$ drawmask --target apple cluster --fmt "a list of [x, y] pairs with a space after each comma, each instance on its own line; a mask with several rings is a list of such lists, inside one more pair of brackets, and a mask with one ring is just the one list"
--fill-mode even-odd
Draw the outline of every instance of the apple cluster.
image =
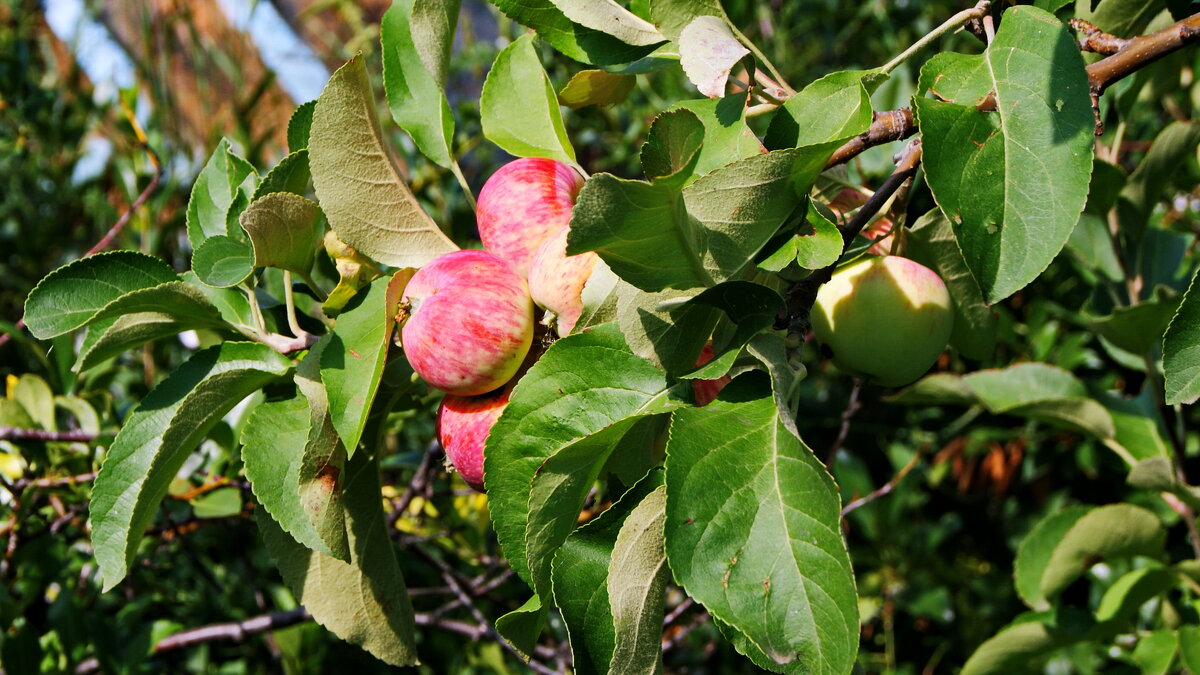
[[483, 449], [489, 431], [507, 403], [514, 384], [540, 353], [533, 345], [536, 306], [545, 311], [542, 322], [562, 336], [570, 333], [583, 310], [581, 292], [599, 258], [592, 252], [567, 257], [566, 246], [572, 209], [584, 181], [577, 171], [559, 161], [527, 157], [504, 165], [485, 182], [477, 202], [478, 231], [484, 250], [460, 250], [440, 256], [422, 268], [410, 279], [400, 303], [407, 316], [401, 329], [401, 340], [407, 357], [415, 372], [428, 384], [446, 393], [438, 413], [438, 435], [449, 459], [470, 487], [483, 491]]

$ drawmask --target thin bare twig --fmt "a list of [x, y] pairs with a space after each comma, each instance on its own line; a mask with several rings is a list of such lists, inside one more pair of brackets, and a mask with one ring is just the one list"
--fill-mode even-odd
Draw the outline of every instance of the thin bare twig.
[[89, 442], [98, 438], [100, 434], [93, 433], [80, 430], [58, 431], [51, 431], [39, 429], [33, 429], [14, 427], [0, 427], [0, 440], [26, 440], [52, 442]]
[[892, 492], [908, 474], [917, 466], [924, 454], [924, 447], [918, 449], [911, 460], [903, 467], [886, 484], [866, 495], [850, 502], [843, 508], [841, 514], [843, 518], [855, 510]]
[[12, 484], [12, 488], [19, 491], [28, 488], [45, 488], [71, 486], [92, 481], [97, 476], [96, 471], [87, 473], [70, 476], [48, 477], [33, 479], [19, 479]]
[[825, 463], [827, 467], [832, 466], [837, 454], [843, 446], [847, 438], [853, 418], [861, 408], [859, 398], [863, 384], [862, 379], [855, 377], [851, 393], [846, 407], [842, 414], [838, 433], [826, 457]]

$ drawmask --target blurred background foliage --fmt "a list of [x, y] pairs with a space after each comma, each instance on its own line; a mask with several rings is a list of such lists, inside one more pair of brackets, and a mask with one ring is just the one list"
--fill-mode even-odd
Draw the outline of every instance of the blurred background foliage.
[[[238, 411], [233, 412], [186, 466], [139, 556], [142, 563], [116, 591], [100, 595], [86, 529], [87, 476], [130, 405], [188, 354], [188, 345], [166, 340], [78, 377], [72, 370], [72, 337], [42, 344], [12, 330], [31, 287], [50, 270], [79, 257], [103, 235], [160, 170], [161, 182], [113, 245], [152, 253], [183, 268], [185, 207], [193, 175], [221, 136], [231, 137], [261, 170], [284, 155], [286, 121], [295, 105], [315, 96], [334, 67], [361, 50], [378, 79], [378, 25], [386, 0], [0, 0], [0, 327], [12, 338], [0, 348], [0, 427], [81, 431], [98, 437], [82, 443], [0, 439], [0, 660], [6, 672], [376, 672], [384, 666], [310, 622], [258, 635], [163, 650], [161, 640], [181, 630], [245, 619], [296, 607], [258, 540], [248, 486], [239, 480]], [[815, 452], [830, 459], [847, 501], [871, 492], [908, 468], [891, 494], [853, 512], [846, 525], [858, 580], [863, 628], [861, 666], [865, 672], [952, 673], [981, 642], [1023, 610], [1010, 582], [1016, 544], [1041, 517], [1068, 504], [1129, 500], [1152, 508], [1171, 528], [1177, 558], [1189, 555], [1180, 519], [1158, 499], [1126, 488], [1120, 460], [1093, 439], [1039, 423], [951, 407], [893, 405], [875, 387], [857, 391], [850, 379], [824, 370], [815, 348], [809, 347], [802, 433]], [[431, 448], [435, 400], [417, 399], [374, 424], [386, 443], [385, 490], [404, 573], [426, 626], [418, 629], [424, 673], [520, 673], [524, 669], [479, 627], [447, 578], [471, 589], [484, 616], [492, 620], [523, 602], [525, 590], [500, 561], [481, 498], [443, 472]], [[966, 3], [956, 1], [725, 0], [730, 15], [798, 87], [836, 69], [879, 66]], [[1140, 392], [1146, 371], [1096, 336], [1087, 314], [1104, 301], [1092, 296], [1097, 266], [1067, 251], [1038, 281], [998, 308], [1002, 326], [994, 357], [981, 363], [942, 362], [940, 368], [960, 371], [1028, 359], [1067, 367], [1097, 391]], [[477, 95], [496, 51], [523, 30], [480, 1], [464, 0], [448, 93], [458, 121], [457, 150], [474, 189], [508, 157], [481, 137]], [[636, 177], [638, 149], [655, 114], [677, 100], [698, 96], [676, 69], [640, 78], [629, 100], [614, 108], [589, 108], [567, 115], [569, 130], [586, 169]], [[1104, 101], [1120, 108], [1116, 161], [1131, 169], [1169, 121], [1192, 119], [1200, 99], [1194, 50], [1168, 59], [1118, 86]], [[1170, 292], [1181, 292], [1195, 242], [1200, 173], [1191, 155], [1157, 189], [1152, 219], [1163, 228], [1161, 251], [1143, 262]], [[753, 672], [701, 612], [675, 592], [668, 596], [674, 618], [664, 637], [667, 671], [685, 673]], [[427, 211], [460, 242], [476, 237], [473, 216], [452, 175], [419, 157], [408, 139], [388, 121], [393, 146]], [[850, 166], [848, 179], [870, 187], [890, 172], [893, 146], [868, 151]], [[1109, 657], [1087, 645], [1053, 658], [1052, 672], [1091, 672]], [[1100, 565], [1067, 595], [1086, 607], [1123, 570]], [[902, 69], [875, 97], [877, 110], [899, 107], [911, 93], [914, 72]], [[583, 67], [546, 49], [544, 63], [557, 87]], [[562, 665], [566, 632], [554, 623], [555, 642], [543, 645], [539, 658]], [[975, 38], [961, 33], [938, 43], [943, 50], [978, 51]], [[1194, 431], [1186, 437], [1190, 474], [1200, 474]], [[917, 188], [911, 214], [933, 206], [927, 191]], [[419, 470], [431, 476], [418, 495], [405, 490]], [[382, 120], [389, 118], [376, 81]], [[1184, 428], [1198, 429], [1193, 410]]]

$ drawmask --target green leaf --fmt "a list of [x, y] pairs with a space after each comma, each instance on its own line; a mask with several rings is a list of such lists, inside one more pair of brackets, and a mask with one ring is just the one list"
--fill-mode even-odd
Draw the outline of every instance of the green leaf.
[[1158, 286], [1155, 291], [1152, 298], [1133, 306], [1118, 306], [1107, 316], [1092, 318], [1090, 322], [1095, 331], [1116, 346], [1134, 354], [1147, 354], [1158, 345], [1163, 338], [1165, 331], [1179, 307], [1181, 300], [1177, 293], [1164, 286]]
[[1183, 665], [1194, 673], [1200, 672], [1200, 625], [1185, 625], [1179, 627], [1179, 640], [1180, 654]]
[[1053, 513], [1039, 523], [1020, 544], [1014, 566], [1014, 575], [1018, 592], [1026, 603], [1037, 610], [1049, 607], [1049, 602], [1086, 570], [1098, 562], [1137, 555], [1155, 557], [1162, 556], [1166, 533], [1157, 517], [1146, 509], [1129, 504], [1114, 504], [1100, 507], [1072, 507]]
[[298, 106], [289, 119], [287, 131], [287, 141], [290, 152], [295, 153], [308, 147], [313, 114], [317, 100], [310, 100]]
[[613, 653], [609, 669], [610, 673], [661, 673], [663, 669], [661, 640], [664, 609], [664, 595], [668, 574], [664, 549], [665, 487], [660, 486], [646, 496], [627, 516], [614, 543], [608, 570], [607, 583], [615, 632]]
[[[1086, 201], [1092, 165], [1094, 122], [1084, 64], [1073, 38], [1053, 15], [1032, 7], [1015, 7], [1007, 10], [994, 41], [978, 59], [985, 63], [990, 89], [995, 89], [998, 113], [982, 112], [971, 106], [916, 97], [913, 101], [923, 139], [925, 176], [940, 207], [951, 220], [965, 259], [988, 303], [998, 302], [1028, 284], [1046, 268], [1068, 240]], [[972, 62], [965, 58], [958, 60], [965, 66]]]
[[254, 270], [254, 248], [248, 241], [242, 241], [226, 235], [214, 235], [205, 240], [192, 254], [192, 269], [200, 280], [206, 284], [219, 288], [229, 288], [240, 284], [250, 277]]
[[795, 95], [789, 98], [772, 119], [765, 138], [766, 147], [777, 149], [822, 144], [835, 141], [840, 142], [865, 132], [872, 122], [872, 110], [870, 95], [878, 80], [887, 78], [876, 71], [839, 71], [825, 76], [811, 83]]
[[1098, 399], [1108, 410], [1113, 421], [1115, 441], [1125, 449], [1133, 460], [1138, 461], [1157, 457], [1166, 458], [1171, 456], [1171, 450], [1166, 440], [1166, 431], [1156, 405], [1152, 399], [1150, 389], [1146, 387], [1139, 396], [1134, 398], [1124, 398], [1114, 393], [1108, 393]]
[[1082, 382], [1068, 371], [1045, 363], [1027, 362], [1000, 369], [981, 370], [963, 377], [974, 393], [990, 412], [1000, 414], [1022, 406], [1043, 401], [1084, 397], [1088, 394]]
[[50, 430], [56, 430], [54, 394], [44, 379], [32, 374], [25, 374], [17, 378], [15, 384], [11, 385], [10, 394], [12, 400], [19, 404], [34, 424], [43, 429]]
[[243, 505], [240, 489], [236, 487], [218, 488], [202, 495], [191, 502], [194, 516], [199, 519], [220, 518], [233, 516], [241, 513]]
[[1165, 375], [1165, 396], [1167, 404], [1194, 403], [1200, 396], [1200, 280], [1199, 273], [1193, 279], [1166, 331], [1163, 344], [1163, 368]]
[[1115, 431], [1111, 416], [1103, 405], [1092, 398], [1073, 398], [1041, 401], [1009, 409], [1006, 413], [1026, 418], [1054, 423], [1081, 432], [1090, 434], [1103, 441], [1114, 439]]
[[576, 162], [574, 150], [567, 136], [554, 89], [540, 61], [533, 43], [534, 36], [526, 34], [498, 53], [484, 83], [480, 103], [481, 123], [485, 137], [513, 155], [520, 157], [544, 157], [572, 164]]
[[725, 389], [716, 401], [704, 408], [686, 408], [673, 413], [666, 463], [666, 552], [676, 580], [715, 617], [744, 633], [778, 668], [796, 672], [849, 673], [855, 661], [859, 637], [855, 583], [840, 529], [841, 499], [832, 479], [804, 443], [785, 427], [772, 397], [754, 398], [756, 379], [743, 376]]
[[113, 587], [124, 578], [140, 541], [178, 469], [210, 428], [238, 402], [258, 389], [286, 375], [291, 368], [290, 361], [266, 346], [254, 343], [227, 342], [218, 347], [200, 351], [158, 384], [129, 416], [111, 446], [94, 485], [90, 506], [92, 540], [105, 591]]
[[528, 660], [534, 651], [546, 621], [547, 609], [543, 607], [539, 596], [535, 594], [519, 608], [498, 618], [495, 625], [498, 634], [515, 649], [524, 659]]
[[[449, 168], [453, 162], [454, 120], [443, 89], [444, 81], [440, 68], [446, 63], [441, 57], [449, 41], [436, 38], [425, 54], [418, 46], [417, 32], [422, 26], [414, 24], [414, 14], [420, 11], [431, 12], [427, 5], [452, 5], [457, 11], [458, 2], [443, 3], [418, 0], [397, 0], [384, 15], [380, 25], [382, 45], [384, 86], [393, 120], [410, 135], [422, 154], [442, 167]], [[452, 38], [454, 22], [452, 17], [447, 28]], [[446, 17], [445, 12], [432, 12], [433, 16]], [[435, 25], [446, 26], [441, 22]]]
[[40, 281], [26, 299], [24, 319], [31, 333], [40, 340], [58, 336], [85, 326], [97, 316], [106, 305], [128, 292], [178, 280], [178, 275], [164, 262], [154, 257], [131, 251], [118, 251], [96, 255], [73, 262], [52, 272]]
[[378, 279], [356, 295], [341, 313], [320, 358], [320, 372], [327, 391], [332, 422], [349, 455], [355, 455], [373, 401], [378, 390], [395, 321], [396, 309], [403, 287], [412, 273], [402, 271], [393, 276]]
[[646, 140], [640, 151], [640, 161], [646, 177], [654, 184], [661, 184], [674, 188], [682, 188], [692, 176], [705, 143], [705, 127], [695, 113], [685, 108], [679, 108], [661, 113], [653, 121]]
[[552, 4], [558, 8], [566, 18], [586, 28], [609, 34], [623, 43], [634, 46], [656, 46], [666, 41], [665, 37], [650, 23], [612, 0], [551, 0]]
[[1096, 620], [1102, 622], [1113, 622], [1119, 629], [1127, 629], [1141, 607], [1147, 602], [1171, 589], [1176, 583], [1176, 577], [1170, 570], [1160, 567], [1148, 567], [1133, 570], [1119, 577], [1104, 593], [1096, 610]]
[[1133, 661], [1140, 668], [1142, 675], [1166, 675], [1169, 671], [1179, 647], [1178, 639], [1174, 631], [1167, 629], [1160, 629], [1141, 636], [1131, 656]]
[[240, 216], [241, 225], [245, 230], [253, 246], [254, 267], [275, 267], [307, 276], [315, 261], [320, 231], [321, 210], [317, 204], [301, 196], [286, 192], [274, 192], [253, 201]]
[[363, 452], [346, 464], [344, 514], [351, 559], [346, 562], [312, 551], [293, 539], [262, 510], [257, 516], [264, 540], [284, 579], [296, 598], [320, 624], [346, 641], [361, 647], [381, 660], [397, 667], [417, 664], [413, 611], [404, 580], [388, 535], [382, 509], [377, 464]]
[[77, 372], [86, 371], [128, 350], [149, 342], [199, 328], [218, 328], [224, 326], [214, 314], [211, 318], [182, 319], [173, 313], [154, 311], [142, 311], [129, 313], [93, 323], [89, 328], [88, 338], [80, 350], [77, 361], [73, 369]]
[[724, 97], [726, 84], [733, 67], [751, 52], [735, 37], [727, 20], [714, 16], [705, 15], [694, 18], [681, 32], [678, 39], [681, 66], [688, 78], [702, 94], [711, 98]]
[[1077, 617], [1061, 626], [1055, 625], [1053, 614], [1042, 619], [1033, 617], [1011, 624], [983, 643], [971, 656], [960, 671], [960, 675], [1007, 675], [1014, 672], [1022, 672], [1028, 669], [1027, 664], [1030, 660], [1053, 651], [1083, 641], [1088, 637], [1084, 617]]
[[426, 214], [402, 179], [383, 142], [363, 58], [357, 56], [333, 74], [315, 105], [309, 148], [311, 168], [318, 201], [332, 228], [339, 238], [362, 254], [384, 264], [399, 267], [419, 267], [438, 256], [458, 248]]
[[490, 432], [485, 451], [485, 483], [489, 497], [489, 512], [502, 549], [516, 572], [533, 587], [533, 582], [526, 554], [526, 529], [528, 522], [532, 480], [545, 461], [560, 450], [629, 417], [657, 412], [668, 404], [666, 375], [629, 351], [616, 327], [609, 324], [563, 338], [554, 343], [515, 387], [507, 407]]
[[293, 152], [285, 157], [263, 177], [262, 181], [258, 184], [253, 193], [252, 202], [270, 193], [290, 193], [303, 196], [307, 193], [311, 177], [311, 173], [309, 165], [309, 153], [305, 148]]
[[493, 4], [509, 18], [536, 31], [538, 35], [561, 53], [580, 62], [600, 66], [629, 63], [647, 55], [655, 49], [654, 45], [638, 46], [627, 44], [605, 32], [588, 28], [570, 20], [551, 0], [493, 0]]
[[691, 182], [692, 176], [701, 176], [739, 160], [762, 154], [765, 150], [762, 143], [747, 123], [745, 116], [745, 105], [748, 94], [743, 92], [716, 99], [699, 99], [678, 102], [666, 111], [689, 110], [704, 124], [704, 136], [695, 167], [686, 182]]
[[679, 192], [667, 186], [620, 179], [608, 174], [595, 174], [587, 180], [577, 199], [568, 240], [568, 255], [595, 250], [619, 277], [645, 291], [708, 286], [736, 277], [794, 211], [800, 200], [796, 190], [802, 186], [805, 193], [828, 155], [804, 150], [787, 150], [746, 158], [702, 177]]
[[599, 675], [609, 672], [616, 639], [613, 612], [609, 601], [610, 562], [613, 557], [613, 547], [625, 521], [631, 513], [654, 488], [662, 483], [662, 472], [655, 469], [639, 481], [611, 507], [570, 535], [555, 555], [552, 572], [554, 599], [564, 618], [571, 644], [575, 671], [580, 675]]
[[794, 236], [795, 248], [795, 261], [802, 268], [812, 270], [822, 269], [837, 262], [842, 252], [844, 240], [836, 225], [826, 218], [816, 209], [810, 207], [806, 217], [806, 222], [811, 233], [806, 231]]
[[189, 241], [193, 250], [197, 249], [210, 237], [229, 234], [229, 213], [236, 205], [239, 195], [248, 184], [252, 187], [257, 175], [252, 165], [233, 152], [227, 139], [222, 139], [197, 177], [193, 185], [186, 213], [186, 220]]
[[591, 69], [576, 72], [558, 94], [558, 99], [561, 104], [574, 109], [578, 109], [594, 105], [607, 106], [623, 102], [636, 85], [636, 76], [611, 73], [603, 70]]
[[986, 360], [995, 353], [998, 320], [994, 311], [985, 303], [978, 284], [972, 276], [960, 249], [949, 221], [939, 209], [934, 209], [917, 220], [910, 229], [906, 241], [908, 255], [914, 260], [934, 270], [946, 284], [954, 305], [954, 320], [950, 344], [966, 357], [977, 360]]
[[[322, 448], [318, 444], [322, 439], [321, 426], [328, 424], [327, 418], [310, 414], [310, 403], [302, 393], [291, 398], [260, 404], [252, 413], [242, 435], [242, 453], [246, 474], [256, 497], [274, 521], [296, 541], [324, 556], [350, 561], [350, 553], [346, 536], [339, 477], [344, 468], [345, 450], [336, 440]], [[302, 466], [308, 450], [321, 451], [327, 460], [322, 476], [325, 480], [302, 480]]]

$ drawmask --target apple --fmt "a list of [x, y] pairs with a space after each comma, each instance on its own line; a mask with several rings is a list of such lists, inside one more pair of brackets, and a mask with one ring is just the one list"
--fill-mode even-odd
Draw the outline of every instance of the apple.
[[480, 492], [484, 492], [484, 448], [490, 430], [508, 403], [512, 388], [512, 383], [493, 392], [478, 396], [463, 396], [447, 395], [440, 405], [437, 416], [437, 431], [439, 440], [451, 463], [469, 486]]
[[849, 373], [869, 377], [883, 386], [902, 386], [915, 380], [930, 368], [947, 345], [954, 320], [951, 299], [943, 280], [932, 270], [911, 260], [896, 256], [869, 258], [856, 262], [837, 272], [819, 290], [810, 317], [815, 337], [829, 348], [838, 367]]
[[568, 225], [542, 243], [533, 257], [529, 274], [530, 293], [535, 303], [548, 311], [545, 323], [553, 325], [560, 337], [569, 334], [582, 313], [583, 307], [582, 293], [585, 285], [599, 259], [598, 255], [592, 252], [571, 256], [566, 255], [567, 239], [570, 229]]
[[415, 372], [430, 385], [447, 393], [466, 396], [486, 393], [503, 385], [515, 375], [530, 349], [534, 329], [533, 308], [526, 281], [506, 262], [486, 251], [461, 250], [439, 256], [416, 272], [405, 288], [400, 304], [401, 340], [404, 352]]
[[542, 158], [522, 158], [506, 164], [489, 177], [479, 193], [476, 211], [479, 234], [485, 249], [511, 264], [521, 277], [527, 277], [534, 254], [542, 243], [569, 223], [573, 206], [584, 181], [577, 171], [561, 162]]
[[[717, 379], [699, 380], [693, 380], [692, 385], [696, 407], [702, 407], [707, 405], [717, 398], [722, 389], [732, 380], [727, 374]], [[698, 368], [713, 360], [715, 353], [710, 340], [703, 348], [694, 366]]]

